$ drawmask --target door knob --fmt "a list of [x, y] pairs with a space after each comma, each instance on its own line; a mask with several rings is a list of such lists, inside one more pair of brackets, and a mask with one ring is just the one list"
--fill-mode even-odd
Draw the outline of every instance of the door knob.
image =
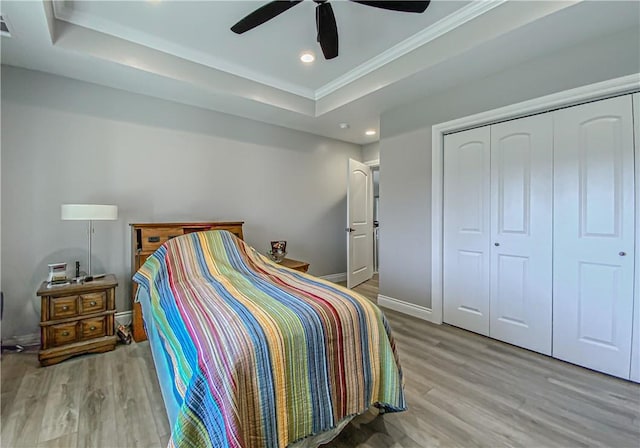
[[622, 251], [620, 253], [619, 251], [619, 256], [626, 256], [626, 252]]
[[500, 247], [500, 243], [496, 242], [495, 241], [494, 246], [498, 247], [499, 245]]
[[344, 229], [346, 230], [345, 231], [349, 232], [353, 232], [356, 230], [354, 229], [349, 227]]

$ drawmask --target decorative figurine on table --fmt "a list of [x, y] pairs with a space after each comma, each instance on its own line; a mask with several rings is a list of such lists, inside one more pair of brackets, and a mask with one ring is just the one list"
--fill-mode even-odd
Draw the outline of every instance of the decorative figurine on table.
[[47, 279], [47, 287], [50, 288], [56, 286], [62, 286], [70, 284], [69, 280], [66, 273], [67, 265], [66, 261], [59, 263], [54, 263], [48, 264], [49, 271]]
[[267, 252], [269, 256], [274, 262], [279, 263], [285, 258], [286, 254], [286, 247], [287, 241], [271, 241], [271, 250]]

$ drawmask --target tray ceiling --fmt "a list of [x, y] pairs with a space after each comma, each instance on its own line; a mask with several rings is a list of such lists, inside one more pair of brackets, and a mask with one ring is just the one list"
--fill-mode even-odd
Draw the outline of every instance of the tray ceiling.
[[[340, 56], [330, 61], [324, 60], [315, 39], [314, 3], [307, 0], [270, 21], [240, 36], [230, 32], [229, 26], [266, 2], [244, 1], [5, 1], [0, 4], [0, 12], [11, 25], [11, 37], [2, 37], [2, 63], [47, 72], [218, 111], [359, 144], [375, 141], [378, 137], [364, 135], [364, 129], [377, 128], [380, 113], [391, 108], [578, 43], [624, 30], [640, 28], [640, 2], [582, 1], [433, 1], [424, 15], [387, 11], [341, 0], [332, 0], [340, 36]], [[304, 49], [316, 53], [316, 62], [306, 66], [297, 58]], [[351, 124], [347, 129], [338, 128], [341, 121]]]
[[[54, 3], [56, 18], [78, 25], [118, 37], [217, 69], [311, 98], [315, 97], [315, 91], [464, 7], [470, 5], [468, 1], [434, 1], [423, 15], [388, 11], [342, 0], [333, 0], [332, 5], [336, 16], [340, 41], [340, 53], [338, 58], [328, 61], [324, 60], [316, 40], [315, 17], [315, 2], [305, 1], [277, 17], [242, 35], [233, 34], [229, 28], [240, 19], [266, 3], [265, 1], [212, 1], [206, 2], [164, 1], [117, 2], [117, 7], [111, 1], [70, 1]], [[299, 59], [300, 53], [312, 50], [318, 59], [311, 65], [302, 64]]]

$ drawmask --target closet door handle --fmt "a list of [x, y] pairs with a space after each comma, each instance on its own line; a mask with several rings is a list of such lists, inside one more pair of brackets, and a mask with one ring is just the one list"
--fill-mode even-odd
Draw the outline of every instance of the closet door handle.
[[626, 256], [626, 252], [622, 251], [620, 253], [619, 251], [619, 256]]
[[346, 231], [350, 233], [355, 231], [355, 229], [351, 228], [345, 228], [345, 232]]
[[496, 242], [495, 241], [494, 246], [498, 247], [499, 245], [500, 247], [500, 243]]

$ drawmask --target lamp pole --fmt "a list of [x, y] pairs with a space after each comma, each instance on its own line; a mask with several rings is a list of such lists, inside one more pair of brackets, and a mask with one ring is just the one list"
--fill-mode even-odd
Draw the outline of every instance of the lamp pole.
[[93, 220], [89, 220], [89, 229], [88, 260], [88, 270], [87, 275], [91, 275], [92, 271], [91, 265], [92, 245], [93, 224]]

